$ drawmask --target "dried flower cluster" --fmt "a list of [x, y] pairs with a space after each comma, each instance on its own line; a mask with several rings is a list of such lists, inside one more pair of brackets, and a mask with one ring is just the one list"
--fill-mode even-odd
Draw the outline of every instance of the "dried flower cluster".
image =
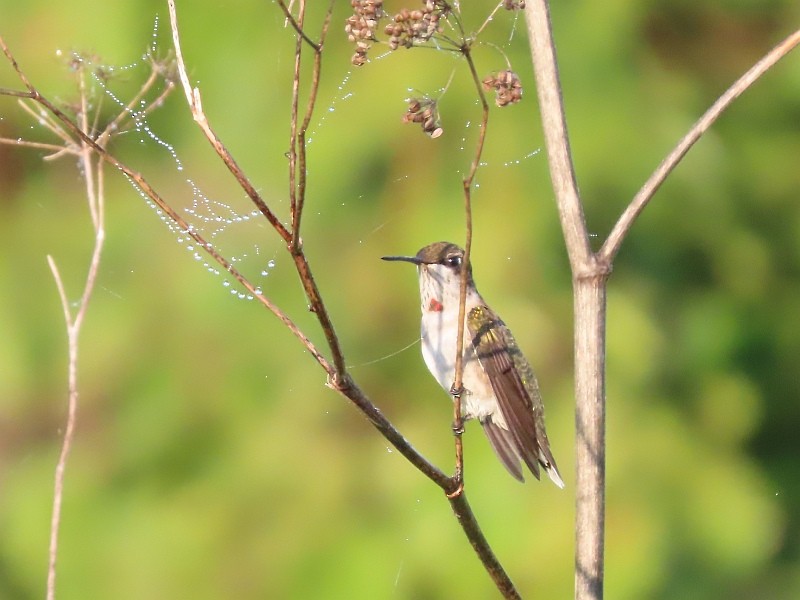
[[522, 85], [516, 73], [510, 70], [504, 70], [486, 77], [483, 81], [483, 85], [486, 90], [494, 89], [496, 93], [495, 103], [499, 107], [503, 107], [520, 101], [522, 97]]
[[393, 22], [386, 26], [384, 31], [389, 37], [389, 45], [392, 51], [401, 46], [411, 48], [414, 44], [427, 42], [436, 33], [441, 31], [440, 21], [447, 16], [450, 10], [449, 4], [441, 0], [424, 0], [422, 9], [411, 10], [404, 8], [393, 17]]
[[[388, 47], [393, 51], [401, 47], [410, 48], [430, 42], [434, 37], [443, 32], [443, 26], [453, 10], [449, 0], [421, 0], [422, 6], [416, 9], [402, 8], [382, 30], [388, 38]], [[378, 41], [376, 34], [380, 20], [388, 18], [383, 6], [383, 0], [349, 0], [353, 11], [346, 21], [345, 30], [349, 41], [355, 45], [355, 52], [350, 60], [354, 66], [361, 66], [367, 62], [367, 54], [373, 43]], [[443, 132], [436, 101], [429, 98], [410, 98], [402, 121], [409, 123], [418, 123], [426, 134], [433, 138], [441, 136]], [[496, 94], [495, 103], [499, 108], [521, 101], [522, 87], [518, 76], [510, 69], [491, 74], [481, 82], [486, 90], [494, 89]], [[525, 8], [525, 0], [502, 0], [502, 7], [508, 10], [519, 10]], [[439, 35], [441, 41], [457, 44]], [[466, 52], [465, 48], [454, 47], [454, 49]], [[460, 32], [460, 24], [456, 22], [457, 28]]]
[[345, 29], [349, 41], [356, 44], [356, 49], [351, 61], [353, 65], [360, 66], [366, 63], [368, 50], [375, 39], [375, 29], [380, 19], [386, 16], [383, 10], [383, 0], [351, 0], [351, 5], [354, 13], [346, 20]]
[[[389, 36], [388, 45], [392, 51], [400, 47], [410, 48], [416, 44], [422, 44], [429, 41], [435, 34], [442, 31], [441, 22], [449, 15], [451, 8], [447, 0], [422, 0], [422, 7], [417, 9], [404, 8], [393, 17], [392, 22], [384, 28], [384, 33]], [[360, 66], [366, 63], [368, 50], [377, 39], [375, 35], [378, 22], [388, 16], [383, 9], [383, 0], [351, 0], [353, 14], [348, 17], [345, 24], [345, 31], [350, 42], [356, 44], [355, 52], [351, 59], [352, 64]]]
[[408, 102], [407, 112], [403, 116], [404, 123], [417, 123], [421, 124], [423, 131], [432, 138], [436, 138], [442, 135], [443, 131], [441, 124], [436, 101], [428, 98], [410, 98]]

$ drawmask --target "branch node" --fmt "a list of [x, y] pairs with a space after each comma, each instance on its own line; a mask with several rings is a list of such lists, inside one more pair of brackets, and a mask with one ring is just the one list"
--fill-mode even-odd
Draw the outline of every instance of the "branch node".
[[353, 388], [353, 383], [350, 377], [347, 373], [342, 374], [337, 372], [333, 372], [328, 375], [326, 386], [333, 390], [343, 394], [343, 395], [348, 396], [348, 392]]
[[574, 281], [582, 281], [599, 279], [603, 280], [609, 277], [613, 270], [613, 266], [611, 262], [595, 255], [594, 254], [588, 264], [581, 263], [575, 267], [574, 274]]
[[[464, 485], [463, 480], [459, 480], [454, 490], [447, 492], [446, 490], [446, 496], [448, 500], [452, 500], [455, 498], [459, 497], [463, 494], [464, 490]], [[456, 483], [455, 481], [452, 482]]]

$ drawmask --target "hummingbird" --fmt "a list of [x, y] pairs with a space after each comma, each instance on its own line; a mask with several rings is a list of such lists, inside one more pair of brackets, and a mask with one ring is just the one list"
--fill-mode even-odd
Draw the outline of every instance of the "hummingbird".
[[[545, 428], [543, 406], [536, 377], [508, 327], [486, 303], [478, 292], [473, 279], [471, 264], [467, 276], [463, 349], [463, 390], [461, 410], [463, 420], [478, 419], [496, 455], [512, 476], [523, 482], [522, 461], [538, 480], [541, 466], [559, 488], [565, 487], [551, 452]], [[447, 392], [454, 382], [460, 295], [464, 250], [455, 244], [447, 242], [437, 242], [424, 247], [414, 256], [384, 256], [382, 260], [410, 262], [417, 265], [421, 300], [421, 342], [423, 358], [431, 374]]]

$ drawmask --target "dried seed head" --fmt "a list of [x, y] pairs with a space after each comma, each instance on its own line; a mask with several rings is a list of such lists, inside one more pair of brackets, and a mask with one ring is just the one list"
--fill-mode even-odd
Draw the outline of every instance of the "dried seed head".
[[371, 44], [375, 39], [375, 29], [380, 19], [387, 15], [383, 10], [383, 0], [351, 0], [351, 5], [354, 13], [345, 20], [345, 32], [350, 42], [356, 44], [356, 50], [350, 61], [356, 66], [361, 66], [367, 62], [367, 52]]
[[482, 82], [486, 90], [494, 89], [496, 94], [495, 102], [498, 107], [502, 107], [519, 102], [522, 97], [522, 87], [518, 75], [509, 69], [488, 75]]
[[403, 117], [403, 122], [408, 123], [419, 123], [425, 133], [432, 138], [436, 138], [442, 135], [443, 131], [441, 124], [436, 101], [429, 98], [409, 98], [407, 110]]
[[444, 0], [423, 0], [423, 8], [411, 10], [404, 8], [394, 15], [392, 23], [385, 28], [385, 32], [389, 37], [389, 45], [392, 50], [402, 47], [410, 48], [417, 44], [421, 44], [430, 40], [433, 35], [442, 31], [440, 21], [448, 16], [450, 11], [450, 5]]

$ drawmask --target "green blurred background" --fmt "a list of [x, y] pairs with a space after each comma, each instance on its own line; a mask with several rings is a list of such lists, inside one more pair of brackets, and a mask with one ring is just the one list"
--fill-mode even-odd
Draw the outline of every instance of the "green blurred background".
[[[191, 257], [126, 181], [108, 171], [106, 244], [100, 276], [80, 340], [80, 419], [66, 478], [58, 578], [59, 598], [487, 598], [495, 593], [440, 493], [393, 451], [357, 411], [326, 387], [323, 372], [277, 320], [255, 303], [240, 299]], [[663, 186], [621, 250], [610, 285], [608, 333], [608, 475], [606, 586], [608, 598], [796, 598], [800, 584], [800, 203], [800, 55], [790, 56], [734, 105]], [[479, 113], [463, 62], [445, 52], [373, 50], [371, 64], [353, 70], [342, 28], [350, 3], [337, 4], [311, 136], [305, 245], [357, 381], [421, 452], [448, 471], [452, 468], [449, 402], [424, 367], [414, 341], [419, 326], [414, 269], [378, 261], [383, 254], [411, 253], [435, 239], [464, 240], [460, 180], [470, 161]], [[523, 24], [502, 13], [475, 54], [480, 73], [504, 68], [504, 52], [526, 86], [522, 105], [493, 111], [475, 197], [474, 267], [479, 288], [512, 328], [540, 376], [552, 444], [568, 487], [562, 492], [547, 482], [520, 485], [507, 475], [474, 425], [466, 429], [467, 484], [473, 506], [494, 549], [525, 597], [568, 598], [572, 593], [574, 486], [570, 277], [547, 172]], [[800, 23], [800, 7], [792, 0], [555, 2], [552, 8], [574, 156], [591, 229], [601, 241], [634, 192], [682, 134], [733, 80]], [[72, 299], [78, 300], [93, 239], [79, 174], [72, 158], [46, 164], [43, 151], [0, 147], [0, 599], [36, 599], [44, 594], [53, 477], [66, 413], [66, 339], [60, 303], [44, 257], [55, 257]], [[294, 43], [274, 2], [179, 2], [185, 56], [213, 125], [269, 203], [286, 217], [288, 114]], [[73, 50], [93, 54], [106, 65], [135, 65], [110, 80], [109, 87], [126, 99], [147, 75], [141, 59], [159, 15], [158, 51], [169, 50], [166, 1], [0, 1], [0, 32], [41, 91], [66, 104], [77, 96], [64, 58]], [[193, 203], [188, 177], [208, 196], [245, 213], [248, 203], [197, 131], [178, 92], [148, 123], [186, 165], [180, 172], [164, 147], [133, 132], [119, 138], [114, 148], [178, 208]], [[291, 264], [267, 225], [251, 221], [220, 233], [220, 244], [318, 343], [324, 342], [307, 310]], [[438, 94], [453, 72], [453, 81], [440, 103], [445, 134], [435, 141], [400, 121], [408, 95]], [[8, 98], [1, 98], [0, 135], [51, 140]], [[493, 3], [469, 2], [466, 27], [476, 29]], [[20, 87], [8, 65], [1, 65], [0, 86]]]

